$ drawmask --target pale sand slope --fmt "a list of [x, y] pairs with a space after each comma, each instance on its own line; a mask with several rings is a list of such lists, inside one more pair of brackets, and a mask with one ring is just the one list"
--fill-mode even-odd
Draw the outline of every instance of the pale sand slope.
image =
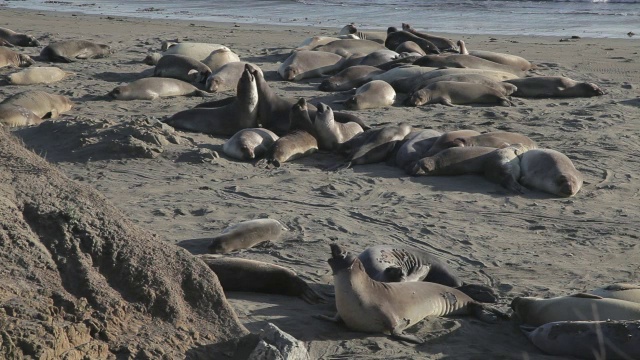
[[[502, 296], [499, 306], [506, 310], [513, 296], [560, 296], [618, 281], [634, 282], [640, 277], [638, 236], [640, 147], [640, 69], [637, 39], [581, 39], [564, 43], [555, 37], [462, 36], [470, 49], [496, 50], [521, 55], [540, 65], [539, 74], [562, 75], [599, 84], [608, 93], [602, 97], [559, 100], [514, 100], [516, 107], [395, 107], [357, 112], [369, 125], [406, 121], [415, 126], [445, 131], [466, 128], [482, 131], [506, 130], [526, 134], [543, 146], [565, 152], [585, 176], [584, 189], [572, 199], [557, 199], [536, 191], [517, 196], [478, 176], [409, 178], [401, 170], [378, 163], [332, 174], [321, 170], [339, 159], [331, 154], [318, 154], [270, 171], [223, 157], [202, 162], [201, 148], [220, 152], [224, 139], [195, 134], [181, 133], [194, 141], [164, 147], [164, 153], [155, 159], [118, 159], [108, 153], [70, 153], [81, 131], [90, 133], [94, 128], [74, 124], [86, 124], [88, 119], [109, 124], [152, 117], [162, 118], [201, 102], [201, 98], [177, 98], [148, 101], [114, 102], [100, 98], [116, 85], [136, 79], [147, 66], [139, 62], [149, 48], [157, 49], [162, 39], [175, 39], [226, 44], [244, 59], [260, 65], [278, 94], [328, 102], [342, 96], [319, 92], [306, 81], [295, 83], [277, 82], [276, 62], [284, 60], [289, 50], [311, 34], [334, 33], [337, 29], [256, 26], [117, 18], [31, 12], [4, 9], [0, 25], [34, 34], [45, 44], [52, 40], [84, 38], [111, 44], [118, 51], [109, 58], [58, 65], [64, 69], [77, 72], [77, 76], [52, 85], [31, 87], [72, 96], [78, 106], [52, 126], [14, 132], [72, 177], [92, 185], [144, 227], [157, 233], [169, 244], [178, 244], [197, 254], [206, 251], [206, 239], [229, 225], [243, 220], [269, 216], [280, 220], [292, 230], [281, 242], [233, 255], [289, 266], [312, 284], [332, 284], [328, 264], [330, 242], [337, 241], [355, 253], [375, 244], [407, 244], [426, 249], [444, 258], [468, 282], [480, 282], [494, 287]], [[313, 306], [293, 297], [228, 293], [241, 321], [254, 332], [270, 321], [307, 343], [314, 358], [379, 358], [488, 359], [552, 359], [541, 354], [509, 322], [491, 326], [469, 318], [429, 319], [410, 330], [430, 341], [420, 346], [406, 346], [380, 335], [349, 332], [343, 327], [311, 318], [311, 314], [332, 313], [332, 305]], [[4, 97], [26, 88], [3, 85], [0, 90]], [[330, 285], [314, 285], [317, 290], [332, 291]], [[33, 48], [24, 51], [35, 55], [41, 50]]]

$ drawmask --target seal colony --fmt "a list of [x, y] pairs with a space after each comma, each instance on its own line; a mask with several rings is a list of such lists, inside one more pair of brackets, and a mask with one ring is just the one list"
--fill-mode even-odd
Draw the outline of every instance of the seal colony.
[[[242, 63], [230, 78], [236, 93], [230, 98], [203, 104], [202, 110], [187, 109], [171, 116], [164, 123], [188, 130], [191, 114], [221, 114], [213, 124], [206, 118], [203, 132], [222, 135], [229, 138], [222, 150], [228, 157], [240, 161], [254, 161], [264, 157], [275, 166], [320, 151], [346, 154], [345, 162], [337, 161], [337, 169], [378, 162], [392, 162], [412, 175], [447, 176], [478, 173], [514, 192], [526, 191], [524, 186], [562, 197], [576, 196], [583, 184], [583, 176], [568, 157], [558, 151], [544, 148], [544, 139], [507, 131], [481, 133], [471, 129], [443, 132], [405, 124], [368, 126], [358, 113], [339, 113], [324, 103], [310, 99], [287, 99], [275, 92], [270, 92], [262, 71], [255, 65]], [[294, 81], [340, 71], [324, 88], [333, 91], [371, 88], [383, 81], [382, 89], [366, 93], [374, 97], [364, 105], [356, 101], [354, 108], [394, 106], [396, 92], [403, 97], [434, 89], [448, 97], [447, 106], [467, 103], [513, 105], [510, 96], [535, 97], [603, 96], [604, 92], [592, 82], [585, 85], [564, 77], [530, 77], [511, 79], [514, 74], [534, 67], [501, 53], [487, 54], [456, 47], [452, 40], [442, 41], [403, 24], [403, 32], [391, 31], [395, 39], [414, 39], [397, 44], [394, 49], [382, 49], [372, 35], [367, 38], [378, 45], [353, 43], [355, 39], [336, 38], [318, 45], [322, 49], [304, 49], [309, 52], [327, 50], [328, 62], [310, 61], [299, 51], [297, 57], [282, 60], [282, 79]], [[389, 334], [399, 339], [416, 342], [423, 341], [403, 332], [427, 316], [472, 315], [494, 323], [503, 314], [480, 303], [462, 289], [463, 283], [436, 255], [426, 263], [424, 255], [414, 264], [400, 262], [380, 270], [385, 276], [369, 274], [366, 261], [351, 257], [338, 246], [332, 246], [331, 267], [335, 276], [335, 296], [338, 312], [348, 328], [360, 331]], [[637, 297], [637, 285], [606, 286], [591, 296], [574, 296], [567, 299], [548, 301], [552, 309], [534, 312], [524, 298], [514, 300], [512, 307], [534, 330], [523, 328], [533, 343], [545, 352], [589, 358], [585, 350], [561, 353], [551, 349], [549, 333], [561, 331], [563, 342], [579, 344], [594, 343], [589, 337], [571, 337], [574, 331], [597, 333], [599, 328], [614, 338], [621, 330], [637, 328], [637, 307], [620, 301], [633, 302]], [[222, 284], [226, 291], [270, 292], [298, 296], [310, 303], [321, 302], [321, 296], [292, 272], [272, 264], [236, 264], [221, 261], [217, 272], [226, 271], [231, 280]], [[116, 87], [110, 95], [117, 99], [161, 101], [164, 96], [203, 95], [201, 82], [212, 75], [197, 63], [218, 53], [232, 51], [215, 43], [210, 48], [200, 45], [184, 49], [205, 48], [198, 59], [180, 59], [202, 71], [197, 78], [187, 78], [196, 85], [161, 77], [132, 80], [130, 84]], [[266, 240], [277, 240], [284, 229], [280, 221], [245, 222], [238, 218], [239, 226], [229, 228], [211, 241], [210, 252], [225, 253], [245, 249]], [[28, 109], [41, 120], [71, 110], [71, 102], [39, 94], [18, 101], [20, 97], [0, 105], [0, 115]], [[417, 70], [426, 76], [403, 75], [400, 66], [390, 70], [363, 64], [368, 55], [401, 49], [416, 49], [413, 44], [423, 44], [426, 48], [406, 69]], [[42, 54], [52, 60], [73, 61], [103, 57], [112, 53], [109, 47], [101, 46], [79, 50], [81, 42], [64, 47], [52, 47]], [[580, 323], [574, 318], [552, 317], [570, 313], [565, 306], [576, 307], [577, 299], [587, 299], [585, 309], [595, 303], [603, 316], [619, 319], [612, 323], [599, 323], [594, 319]], [[481, 61], [455, 61], [474, 55], [488, 61], [492, 57], [523, 66], [509, 72]], [[415, 65], [426, 63], [432, 53], [440, 53], [449, 74]], [[175, 66], [175, 59], [186, 55], [177, 52], [161, 57], [159, 70], [166, 65]], [[359, 305], [364, 301], [376, 310], [385, 309], [382, 317]], [[221, 67], [240, 61], [237, 56], [219, 61]], [[622, 349], [632, 357], [639, 353], [636, 346]], [[371, 78], [393, 71], [388, 81]], [[270, 108], [266, 117], [258, 110], [265, 104]], [[349, 30], [351, 35], [366, 37], [366, 33]], [[374, 256], [367, 259], [379, 265], [383, 262]], [[625, 336], [638, 337], [637, 331], [628, 331]], [[74, 81], [64, 76], [57, 72], [60, 81]], [[492, 95], [490, 102], [476, 93]], [[380, 280], [403, 284], [381, 285]], [[354, 285], [346, 281], [345, 269]], [[447, 283], [437, 285], [439, 276]], [[559, 345], [564, 349], [580, 346]], [[37, 124], [32, 120], [19, 125]], [[206, 261], [216, 272], [212, 261]], [[436, 109], [448, 111], [435, 104]]]

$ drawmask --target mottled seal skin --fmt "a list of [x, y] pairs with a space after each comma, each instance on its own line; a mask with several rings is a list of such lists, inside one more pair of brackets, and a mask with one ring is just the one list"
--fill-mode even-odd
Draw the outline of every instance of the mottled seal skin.
[[328, 73], [334, 72], [341, 69], [345, 60], [342, 56], [328, 52], [306, 51], [298, 51], [291, 54], [281, 65], [278, 69], [278, 73], [285, 81], [299, 81], [303, 79], [318, 77]]
[[323, 80], [319, 87], [319, 90], [324, 91], [344, 91], [359, 87], [367, 82], [374, 76], [384, 73], [384, 71], [372, 66], [360, 65], [351, 66], [328, 78]]
[[219, 44], [202, 43], [188, 42], [175, 43], [164, 41], [162, 47], [163, 55], [182, 55], [187, 56], [200, 61], [204, 60], [208, 56], [214, 51], [220, 49], [227, 49], [227, 47], [223, 45]]
[[544, 299], [532, 297], [517, 297], [511, 302], [511, 307], [514, 311], [515, 316], [524, 324], [535, 326], [539, 326], [548, 323], [559, 321], [599, 321], [600, 319], [617, 320], [640, 320], [640, 304], [623, 300], [603, 298], [595, 295], [585, 294], [578, 294], [569, 296]]
[[523, 327], [522, 330], [535, 346], [545, 353], [557, 356], [565, 356], [591, 360], [621, 360], [640, 359], [640, 321], [562, 321], [548, 323], [536, 328]]
[[404, 42], [411, 41], [415, 43], [427, 54], [439, 54], [440, 52], [437, 46], [430, 41], [417, 36], [409, 32], [403, 31], [391, 31], [392, 28], [389, 28], [387, 37], [385, 41], [385, 46], [389, 49], [395, 49]]
[[581, 188], [583, 183], [583, 176], [575, 167], [569, 158], [565, 155], [557, 151], [549, 149], [534, 149], [523, 153], [520, 157], [521, 175], [520, 182], [525, 186], [563, 197], [570, 197], [576, 195]]
[[606, 93], [594, 83], [580, 82], [565, 77], [545, 76], [540, 77], [530, 77], [519, 79], [504, 80], [518, 87], [518, 90], [512, 94], [514, 96], [528, 98], [549, 98], [556, 97], [560, 98], [581, 97], [587, 97], [600, 96]]
[[451, 81], [440, 81], [431, 84], [413, 93], [407, 102], [408, 105], [415, 106], [420, 106], [428, 104], [440, 104], [448, 106], [475, 104], [496, 104], [502, 106], [511, 106], [512, 103], [499, 91], [481, 84]]
[[359, 87], [356, 91], [355, 95], [346, 100], [344, 103], [345, 108], [352, 110], [360, 110], [392, 106], [396, 98], [396, 93], [392, 86], [381, 80], [374, 80]]
[[525, 71], [536, 68], [536, 67], [527, 60], [521, 57], [513, 55], [507, 54], [488, 51], [483, 51], [477, 50], [469, 52], [466, 48], [464, 41], [460, 40], [459, 39], [458, 44], [460, 48], [460, 54], [466, 55], [470, 55], [478, 57], [501, 64], [511, 66], [515, 68], [519, 68], [520, 70]]
[[207, 96], [206, 92], [198, 89], [191, 84], [181, 80], [170, 78], [153, 77], [155, 78], [145, 78], [137, 80], [127, 85], [115, 87], [108, 95], [118, 100], [154, 100], [161, 97], [184, 96], [189, 96], [193, 95], [200, 96]]
[[75, 59], [88, 59], [108, 57], [112, 52], [110, 46], [103, 44], [99, 44], [85, 40], [69, 40], [51, 43], [42, 50], [40, 54], [41, 57], [47, 60], [55, 62], [63, 62], [70, 63], [75, 61]]
[[340, 30], [339, 35], [354, 35], [361, 39], [373, 41], [382, 44], [386, 41], [387, 34], [383, 32], [372, 32], [368, 31], [366, 32], [358, 30], [354, 23], [352, 23], [345, 26]]
[[300, 297], [301, 299], [310, 304], [317, 304], [326, 302], [323, 298], [312, 289], [309, 286], [304, 280], [297, 276], [295, 272], [287, 268], [273, 264], [253, 260], [227, 257], [215, 257], [211, 255], [202, 255], [198, 257], [206, 263], [213, 271], [216, 275], [222, 287], [225, 292], [231, 291], [254, 292]]
[[640, 285], [621, 283], [610, 285], [590, 291], [589, 293], [595, 295], [600, 296], [604, 298], [609, 298], [622, 300], [640, 303]]
[[319, 46], [313, 49], [315, 51], [322, 51], [336, 54], [346, 58], [354, 54], [362, 54], [366, 55], [378, 50], [384, 50], [386, 47], [374, 41], [357, 39], [345, 39], [343, 40], [337, 40], [325, 45]]
[[31, 67], [27, 69], [7, 75], [7, 79], [10, 84], [17, 85], [47, 84], [53, 83], [61, 80], [68, 76], [72, 75], [74, 73], [66, 72], [56, 67]]
[[402, 23], [402, 30], [410, 33], [420, 38], [427, 40], [436, 46], [441, 52], [450, 51], [456, 52], [460, 50], [453, 41], [449, 39], [428, 34], [420, 32], [414, 29], [411, 25], [407, 23]]
[[526, 136], [518, 133], [504, 132], [490, 132], [485, 134], [458, 137], [449, 141], [442, 141], [438, 142], [439, 149], [443, 149], [455, 147], [465, 147], [476, 146], [496, 148], [502, 148], [517, 144], [522, 144], [529, 150], [537, 148], [535, 142]]
[[237, 250], [249, 248], [264, 241], [275, 241], [279, 239], [283, 231], [289, 231], [280, 222], [274, 219], [256, 219], [254, 220], [244, 221], [225, 229], [222, 233], [211, 240], [211, 244], [208, 249], [210, 253], [219, 254], [225, 254]]
[[231, 62], [222, 66], [212, 73], [210, 75], [206, 80], [205, 87], [206, 90], [213, 93], [226, 91], [234, 88], [242, 75], [247, 65], [250, 65], [252, 69], [254, 69], [262, 75], [262, 70], [255, 64], [239, 61], [237, 62]]
[[11, 97], [6, 99], [0, 104], [4, 104], [23, 107], [29, 110], [42, 119], [47, 118], [57, 118], [61, 114], [70, 110], [74, 105], [72, 101], [65, 96], [52, 94], [42, 91], [29, 90], [21, 93], [16, 94]]
[[450, 81], [480, 84], [487, 86], [498, 91], [504, 96], [508, 96], [517, 91], [517, 87], [514, 85], [506, 82], [498, 81], [481, 74], [453, 74], [441, 76], [421, 81], [410, 91], [409, 100], [414, 93], [427, 86], [440, 81]]
[[480, 133], [474, 130], [456, 130], [448, 132], [441, 135], [427, 152], [426, 151], [425, 157], [432, 156], [436, 154], [441, 151], [450, 147], [451, 146], [447, 146], [452, 143], [455, 139], [464, 137], [468, 137], [480, 135]]
[[262, 157], [279, 137], [268, 129], [256, 128], [240, 130], [224, 143], [223, 148], [223, 152], [228, 156], [237, 160], [250, 161]]
[[182, 55], [164, 55], [157, 63], [154, 70], [154, 76], [159, 77], [172, 78], [194, 83], [204, 83], [211, 74], [211, 69], [201, 62], [192, 58]]
[[498, 319], [492, 314], [504, 315], [499, 312], [475, 301], [465, 294], [455, 289], [440, 284], [425, 282], [384, 283], [371, 279], [367, 274], [361, 261], [335, 244], [331, 244], [332, 257], [328, 261], [333, 273], [334, 281], [337, 317], [327, 319], [336, 320], [341, 319], [348, 328], [357, 331], [388, 334], [395, 339], [421, 343], [422, 339], [402, 333], [426, 317], [472, 314], [487, 322], [494, 322]]
[[442, 67], [459, 68], [465, 68], [500, 71], [510, 73], [518, 77], [524, 76], [524, 72], [518, 67], [497, 63], [492, 61], [470, 55], [455, 54], [447, 56], [426, 55], [412, 63], [415, 65], [440, 68]]
[[217, 70], [228, 63], [235, 62], [239, 62], [240, 60], [239, 56], [229, 49], [227, 48], [221, 48], [210, 53], [206, 58], [202, 60], [202, 63], [209, 67], [212, 72]]
[[18, 33], [12, 30], [6, 28], [0, 27], [0, 39], [6, 41], [12, 45], [24, 47], [33, 47], [40, 46], [39, 41], [35, 39], [35, 37], [26, 34]]
[[340, 145], [349, 140], [358, 134], [363, 132], [363, 129], [358, 124], [353, 122], [347, 123], [341, 123], [335, 122], [333, 112], [331, 108], [325, 104], [318, 103], [314, 123], [317, 135], [319, 149], [332, 151], [337, 149]]
[[7, 104], [0, 104], [0, 126], [4, 125], [10, 127], [24, 126], [39, 125], [43, 121], [40, 117], [36, 115], [30, 110], [24, 107], [15, 105]]
[[424, 130], [420, 130], [413, 132], [405, 138], [405, 140], [396, 153], [395, 162], [396, 166], [408, 172], [409, 172], [414, 162], [426, 156], [426, 154], [436, 141], [442, 134], [437, 131], [429, 129]]
[[21, 67], [28, 67], [36, 63], [31, 58], [27, 55], [18, 53], [9, 49], [4, 47], [0, 47], [0, 68], [8, 66]]

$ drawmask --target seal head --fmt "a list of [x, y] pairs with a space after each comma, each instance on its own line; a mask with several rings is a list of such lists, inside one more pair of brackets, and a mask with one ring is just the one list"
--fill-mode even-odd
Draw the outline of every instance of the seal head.
[[332, 257], [327, 260], [332, 270], [334, 275], [338, 273], [342, 270], [350, 268], [353, 264], [356, 259], [356, 257], [340, 247], [338, 244], [330, 244], [331, 252]]

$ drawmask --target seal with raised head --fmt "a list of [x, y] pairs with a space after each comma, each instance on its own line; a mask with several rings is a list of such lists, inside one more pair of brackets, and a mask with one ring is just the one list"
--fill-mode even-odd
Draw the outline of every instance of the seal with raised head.
[[486, 51], [478, 50], [468, 51], [465, 44], [463, 40], [459, 40], [458, 44], [460, 48], [460, 54], [467, 55], [471, 55], [491, 61], [502, 64], [511, 66], [515, 68], [519, 68], [520, 70], [525, 71], [536, 68], [529, 61], [519, 56], [508, 54]]
[[421, 77], [428, 74], [434, 70], [433, 68], [422, 67], [411, 65], [404, 65], [406, 66], [397, 67], [375, 76], [371, 77], [371, 80], [381, 80], [386, 82], [392, 86], [396, 92], [404, 93], [408, 92], [415, 87], [414, 81], [421, 79]]
[[202, 63], [209, 67], [212, 72], [217, 70], [228, 63], [235, 62], [239, 62], [240, 60], [239, 56], [229, 49], [227, 47], [212, 51], [206, 58], [202, 60]]
[[164, 122], [178, 129], [194, 131], [209, 134], [230, 136], [243, 129], [257, 127], [258, 123], [258, 94], [256, 80], [248, 65], [237, 84], [237, 95], [230, 104], [215, 108], [210, 108], [200, 107], [179, 112], [175, 114], [166, 120]]
[[502, 148], [517, 144], [522, 144], [529, 150], [537, 148], [537, 146], [535, 142], [526, 136], [518, 133], [504, 132], [491, 132], [483, 134], [475, 135], [460, 136], [448, 141], [441, 140], [437, 142], [440, 150], [455, 147], [464, 147], [477, 146], [495, 148]]
[[324, 91], [341, 91], [350, 90], [358, 87], [369, 81], [374, 76], [384, 73], [384, 71], [372, 66], [361, 65], [357, 65], [346, 68], [337, 74], [323, 80], [319, 87], [319, 90]]
[[61, 114], [70, 110], [74, 104], [67, 96], [51, 94], [43, 91], [30, 90], [16, 94], [4, 100], [1, 104], [5, 104], [23, 107], [29, 110], [42, 119], [49, 118], [57, 118]]
[[385, 46], [373, 41], [357, 39], [345, 39], [331, 42], [331, 43], [314, 48], [313, 51], [319, 51], [333, 53], [346, 58], [354, 54], [361, 54], [365, 55], [376, 51], [385, 49]]
[[342, 320], [348, 328], [357, 331], [388, 334], [394, 339], [422, 343], [422, 340], [415, 336], [404, 334], [404, 330], [416, 324], [426, 317], [473, 314], [485, 322], [497, 322], [496, 314], [504, 318], [505, 314], [475, 301], [460, 291], [441, 284], [426, 282], [383, 283], [372, 279], [367, 274], [361, 261], [335, 244], [331, 244], [331, 257], [328, 261], [333, 273], [337, 314], [334, 318], [326, 317], [321, 318], [335, 321]]
[[162, 47], [163, 55], [168, 55], [170, 54], [187, 56], [200, 61], [204, 60], [208, 56], [214, 51], [220, 49], [228, 47], [220, 44], [203, 43], [189, 42], [183, 42], [179, 43], [169, 42], [166, 41], [162, 43]]
[[250, 65], [252, 69], [254, 69], [262, 75], [262, 70], [257, 66], [251, 63], [239, 61], [237, 62], [231, 62], [222, 66], [212, 73], [210, 75], [206, 80], [205, 89], [210, 92], [223, 92], [234, 88], [242, 75], [247, 65]]
[[301, 299], [310, 304], [316, 304], [325, 302], [325, 300], [318, 294], [303, 280], [297, 276], [295, 272], [287, 268], [277, 265], [254, 260], [226, 257], [215, 257], [212, 255], [202, 255], [198, 257], [206, 263], [213, 271], [216, 275], [222, 287], [225, 292], [231, 291], [254, 292], [300, 297]]
[[562, 98], [575, 97], [591, 97], [604, 95], [604, 91], [594, 83], [580, 82], [565, 77], [549, 76], [541, 76], [539, 77], [530, 77], [519, 79], [510, 79], [505, 81], [516, 86], [518, 90], [512, 94], [512, 96], [528, 98], [533, 98], [556, 97]]
[[600, 296], [604, 298], [609, 298], [622, 300], [640, 303], [640, 285], [621, 283], [609, 285], [604, 287], [589, 291], [589, 293], [595, 295]]
[[463, 68], [487, 70], [492, 70], [510, 73], [518, 77], [524, 76], [524, 72], [518, 66], [514, 66], [502, 64], [471, 55], [456, 54], [445, 56], [431, 55], [426, 55], [413, 62], [414, 65], [440, 68], [444, 67], [453, 68]]
[[555, 150], [547, 149], [534, 149], [523, 153], [520, 157], [521, 176], [520, 181], [525, 186], [563, 197], [570, 197], [575, 195], [581, 189], [583, 182], [582, 174], [577, 170], [569, 158], [565, 155]]
[[161, 97], [186, 96], [208, 96], [206, 92], [198, 89], [193, 85], [184, 81], [172, 78], [151, 77], [153, 78], [143, 78], [135, 81], [127, 85], [119, 86], [113, 89], [108, 95], [118, 100], [154, 100]]
[[288, 231], [288, 229], [278, 221], [274, 219], [263, 218], [240, 222], [223, 230], [221, 234], [211, 239], [211, 243], [208, 249], [210, 253], [221, 254], [225, 254], [237, 250], [249, 248], [262, 242], [269, 241], [274, 241], [278, 240], [284, 231]]
[[446, 38], [428, 34], [420, 32], [416, 30], [409, 24], [403, 22], [402, 26], [402, 30], [410, 33], [420, 38], [427, 40], [433, 44], [441, 51], [452, 51], [456, 52], [459, 50], [455, 43], [451, 40]]
[[0, 39], [7, 41], [9, 44], [17, 46], [26, 47], [33, 47], [40, 46], [39, 41], [35, 39], [35, 37], [30, 35], [19, 33], [7, 28], [0, 27]]
[[343, 143], [349, 140], [358, 134], [363, 132], [363, 129], [356, 123], [339, 123], [335, 122], [332, 109], [324, 103], [319, 103], [317, 106], [317, 110], [314, 122], [317, 135], [318, 144], [320, 149], [330, 151], [335, 150]]
[[112, 52], [110, 46], [103, 44], [99, 44], [86, 40], [68, 40], [48, 44], [41, 52], [40, 56], [47, 60], [57, 62], [64, 62], [69, 63], [75, 61], [75, 59], [88, 59], [108, 57]]
[[244, 129], [239, 131], [224, 143], [223, 148], [223, 152], [228, 156], [237, 160], [250, 161], [262, 157], [279, 137], [274, 133], [268, 129], [256, 128], [252, 128], [248, 129]]
[[355, 91], [355, 95], [344, 101], [345, 108], [352, 110], [359, 110], [393, 106], [396, 98], [396, 93], [393, 87], [384, 81], [380, 80], [374, 80], [361, 86]]
[[440, 104], [448, 106], [475, 104], [496, 104], [502, 106], [511, 106], [512, 102], [508, 99], [499, 91], [481, 84], [451, 81], [440, 81], [431, 84], [413, 93], [407, 101], [407, 105], [418, 106], [429, 104]]
[[27, 55], [19, 53], [4, 47], [0, 47], [0, 68], [8, 66], [21, 67], [28, 67], [36, 63], [31, 58]]
[[425, 157], [431, 156], [451, 146], [447, 146], [457, 138], [475, 136], [480, 135], [480, 133], [474, 130], [454, 130], [443, 134], [435, 141], [429, 150], [425, 153]]
[[154, 70], [154, 76], [159, 77], [172, 78], [195, 83], [204, 83], [211, 74], [211, 69], [201, 62], [192, 58], [182, 55], [164, 55], [157, 63]]
[[440, 81], [450, 81], [472, 83], [485, 85], [500, 92], [505, 96], [508, 96], [517, 91], [517, 87], [509, 83], [498, 81], [481, 74], [475, 73], [465, 74], [453, 74], [441, 76], [421, 81], [410, 92], [409, 100], [412, 94], [427, 86]]
[[328, 52], [306, 51], [298, 51], [293, 53], [282, 63], [278, 69], [278, 73], [285, 81], [297, 81], [308, 78], [318, 77], [328, 73], [334, 72], [340, 70], [346, 60], [342, 56]]
[[62, 69], [55, 67], [31, 67], [27, 69], [7, 75], [8, 82], [14, 85], [50, 84], [61, 80], [70, 75], [74, 75], [74, 73], [63, 71]]
[[338, 37], [324, 36], [314, 36], [306, 39], [298, 46], [291, 52], [307, 50], [311, 50], [316, 47], [328, 44], [334, 41], [344, 39], [360, 39], [355, 35], [348, 34], [350, 35], [339, 35]]
[[587, 294], [575, 294], [575, 295], [545, 299], [532, 297], [517, 297], [512, 301], [511, 306], [515, 314], [520, 321], [527, 325], [538, 326], [548, 323], [559, 321], [598, 321], [602, 319], [617, 320], [640, 320], [640, 304], [623, 300], [603, 298], [595, 295]]
[[418, 130], [413, 132], [406, 137], [405, 140], [396, 153], [395, 162], [396, 166], [408, 172], [409, 172], [414, 162], [424, 157], [428, 151], [442, 134], [436, 130], [428, 129], [423, 130]]
[[345, 26], [340, 30], [339, 35], [354, 35], [361, 39], [374, 41], [379, 43], [384, 44], [387, 34], [383, 32], [359, 31], [353, 22]]

